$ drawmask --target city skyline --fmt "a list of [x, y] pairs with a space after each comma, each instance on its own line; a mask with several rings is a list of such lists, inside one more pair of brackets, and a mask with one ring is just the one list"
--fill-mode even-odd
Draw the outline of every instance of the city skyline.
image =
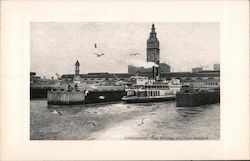
[[[127, 73], [127, 66], [133, 64], [139, 66], [146, 63], [146, 42], [149, 36], [151, 29], [152, 22], [122, 22], [102, 22], [98, 23], [94, 22], [33, 22], [31, 25], [31, 71], [37, 73], [37, 75], [49, 77], [55, 76], [55, 73], [64, 74], [74, 74], [74, 65], [77, 60], [80, 62], [80, 74], [95, 72]], [[154, 22], [158, 38], [160, 42], [160, 63], [167, 63], [170, 67], [176, 71], [191, 71], [191, 69], [200, 65], [206, 68], [212, 69], [213, 64], [219, 63], [219, 23], [201, 22], [182, 23], [172, 22], [165, 23], [161, 22]], [[97, 57], [94, 52], [104, 53], [102, 57]], [[141, 55], [130, 56], [135, 53], [139, 53]], [[97, 49], [95, 47], [96, 43]]]

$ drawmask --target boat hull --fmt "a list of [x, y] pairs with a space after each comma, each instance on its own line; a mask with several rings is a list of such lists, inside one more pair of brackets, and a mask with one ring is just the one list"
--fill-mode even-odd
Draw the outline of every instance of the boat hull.
[[126, 103], [144, 103], [153, 102], [157, 102], [170, 101], [175, 100], [176, 96], [175, 98], [175, 95], [170, 95], [172, 96], [158, 97], [123, 97], [122, 100]]

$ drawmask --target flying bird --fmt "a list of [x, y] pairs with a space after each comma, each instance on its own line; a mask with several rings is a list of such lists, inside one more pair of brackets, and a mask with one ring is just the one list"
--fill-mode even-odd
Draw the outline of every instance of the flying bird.
[[50, 110], [50, 112], [56, 115], [57, 114], [61, 115], [62, 117], [62, 114], [60, 110]]
[[104, 53], [100, 54], [94, 53], [97, 57], [100, 57], [104, 55]]
[[143, 118], [141, 122], [141, 123], [138, 124], [138, 126], [142, 126], [140, 125], [144, 124], [144, 122], [145, 118]]
[[62, 115], [61, 111], [58, 111], [58, 114], [62, 116]]
[[99, 96], [98, 99], [102, 99], [101, 100], [105, 99], [105, 96]]
[[91, 124], [95, 126], [97, 125], [93, 122], [91, 121], [87, 121], [83, 123], [83, 125], [87, 124]]
[[138, 53], [134, 53], [130, 54], [130, 56], [136, 56], [141, 54]]

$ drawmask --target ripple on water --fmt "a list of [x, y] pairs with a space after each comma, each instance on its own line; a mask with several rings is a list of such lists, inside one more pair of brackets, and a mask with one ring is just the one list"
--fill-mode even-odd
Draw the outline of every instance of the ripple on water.
[[[210, 139], [219, 139], [220, 135], [220, 104], [216, 104], [189, 108], [183, 107], [175, 107], [175, 102], [146, 103], [136, 104], [115, 103], [111, 104], [106, 103], [102, 104], [95, 104], [67, 106], [54, 106], [47, 108], [47, 101], [31, 101], [30, 106], [30, 127], [31, 139], [46, 140], [68, 140], [91, 139], [101, 139], [106, 140], [123, 139], [127, 137], [140, 137], [146, 139], [153, 136], [165, 138], [170, 137], [174, 138], [181, 137], [189, 137], [200, 136], [207, 137]], [[61, 110], [62, 116], [53, 114], [49, 111], [53, 109]], [[96, 126], [83, 124], [88, 121], [95, 122]], [[144, 117], [143, 125], [138, 126], [142, 121]]]

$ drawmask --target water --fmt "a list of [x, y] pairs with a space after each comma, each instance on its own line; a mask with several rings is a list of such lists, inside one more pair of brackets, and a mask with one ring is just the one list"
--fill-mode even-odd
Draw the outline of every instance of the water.
[[[33, 140], [218, 140], [220, 137], [220, 104], [207, 105], [198, 107], [176, 107], [174, 102], [170, 102], [131, 104], [116, 103], [114, 104], [97, 104], [66, 106], [54, 106], [48, 107], [46, 100], [32, 100], [30, 103], [30, 139]], [[61, 115], [53, 110], [60, 110]]]

